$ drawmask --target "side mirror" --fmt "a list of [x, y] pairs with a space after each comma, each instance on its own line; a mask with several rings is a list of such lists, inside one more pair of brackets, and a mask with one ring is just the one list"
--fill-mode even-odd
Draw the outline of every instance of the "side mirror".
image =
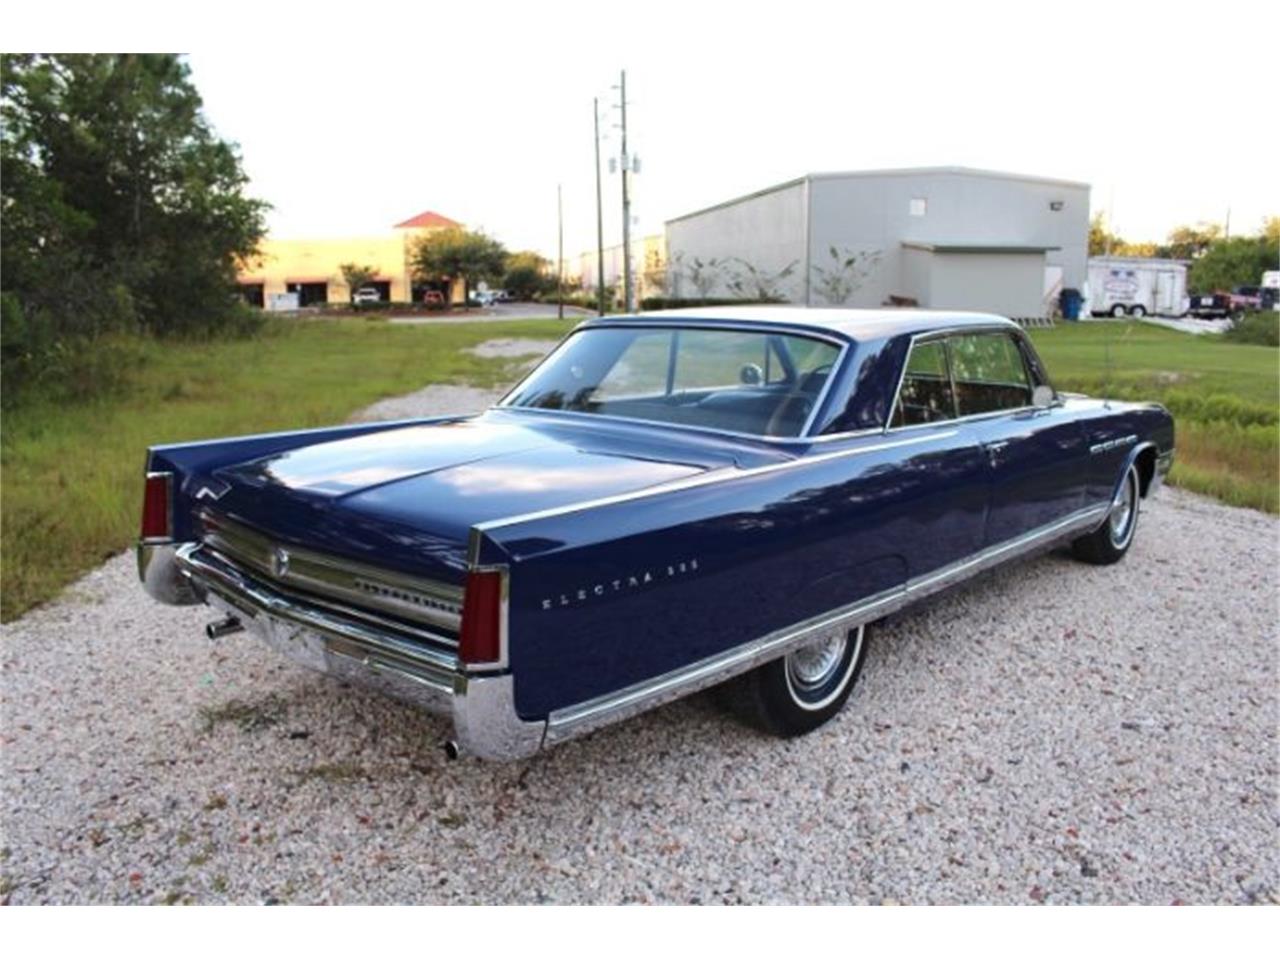
[[1037, 408], [1042, 409], [1047, 409], [1055, 405], [1057, 399], [1053, 389], [1047, 385], [1041, 384], [1034, 388], [1032, 396], [1032, 405]]
[[752, 386], [759, 385], [763, 380], [763, 372], [760, 366], [754, 363], [745, 363], [740, 370], [740, 380], [743, 384]]

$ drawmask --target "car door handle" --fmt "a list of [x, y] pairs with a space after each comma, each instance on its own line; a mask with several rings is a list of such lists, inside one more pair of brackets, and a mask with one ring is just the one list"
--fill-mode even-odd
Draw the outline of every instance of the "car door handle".
[[1005, 440], [996, 441], [986, 444], [987, 450], [992, 453], [996, 453], [1005, 448], [1009, 445], [1009, 441]]

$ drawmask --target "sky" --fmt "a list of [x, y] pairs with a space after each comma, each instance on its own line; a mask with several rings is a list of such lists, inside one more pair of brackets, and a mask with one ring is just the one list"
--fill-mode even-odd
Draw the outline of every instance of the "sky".
[[[787, 3], [505, 4], [310, 4], [294, 8], [225, 0], [215, 18], [198, 6], [133, 3], [134, 17], [108, 17], [89, 5], [79, 18], [50, 19], [51, 40], [83, 38], [102, 47], [184, 50], [213, 128], [240, 146], [252, 193], [270, 202], [269, 231], [279, 237], [374, 235], [427, 208], [491, 233], [513, 249], [556, 250], [557, 185], [563, 189], [565, 253], [572, 258], [596, 243], [592, 97], [602, 101], [603, 157], [620, 151], [614, 84], [627, 69], [629, 140], [642, 168], [632, 180], [637, 233], [657, 233], [670, 218], [809, 172], [913, 166], [959, 165], [1080, 180], [1092, 184], [1092, 204], [1126, 240], [1161, 239], [1176, 224], [1230, 218], [1232, 233], [1255, 231], [1264, 216], [1279, 214], [1274, 61], [1249, 52], [1248, 36], [1276, 38], [1280, 5], [1221, 1], [1213, 4], [1071, 3]], [[605, 244], [620, 242], [620, 182], [605, 170]]]

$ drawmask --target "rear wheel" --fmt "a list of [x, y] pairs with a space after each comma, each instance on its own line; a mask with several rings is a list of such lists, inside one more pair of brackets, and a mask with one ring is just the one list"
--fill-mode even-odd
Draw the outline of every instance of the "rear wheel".
[[1072, 542], [1072, 550], [1076, 558], [1095, 565], [1108, 565], [1119, 561], [1129, 549], [1136, 531], [1138, 519], [1140, 495], [1140, 483], [1136, 465], [1131, 465], [1126, 472], [1119, 495], [1113, 503], [1106, 520], [1097, 530]]
[[724, 688], [724, 698], [739, 717], [753, 726], [781, 737], [798, 736], [817, 728], [839, 712], [849, 697], [861, 671], [867, 651], [868, 627], [864, 625], [851, 630], [841, 629], [728, 682]]
[[1141, 304], [1135, 305], [1131, 308], [1130, 313], [1132, 316], [1140, 318], [1146, 316], [1146, 310]]
[[1113, 318], [1120, 318], [1126, 316], [1126, 310], [1123, 304], [1115, 304], [1111, 309], [1110, 313]]

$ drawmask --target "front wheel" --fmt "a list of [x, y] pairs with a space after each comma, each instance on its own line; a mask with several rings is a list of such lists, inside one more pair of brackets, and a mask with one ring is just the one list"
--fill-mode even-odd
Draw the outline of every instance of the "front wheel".
[[869, 628], [864, 625], [851, 630], [841, 629], [730, 681], [725, 686], [725, 699], [738, 716], [751, 725], [778, 736], [793, 737], [807, 733], [825, 723], [841, 710], [857, 682], [867, 653]]
[[1131, 465], [1126, 472], [1119, 495], [1113, 503], [1107, 518], [1097, 530], [1072, 542], [1073, 553], [1076, 558], [1095, 565], [1108, 565], [1118, 562], [1127, 552], [1133, 540], [1138, 520], [1140, 495], [1140, 482], [1136, 465]]
[[1116, 304], [1111, 308], [1110, 315], [1114, 318], [1123, 318], [1126, 314], [1126, 310], [1123, 304]]
[[1132, 316], [1140, 318], [1146, 316], [1146, 309], [1141, 305], [1134, 305], [1130, 312]]

